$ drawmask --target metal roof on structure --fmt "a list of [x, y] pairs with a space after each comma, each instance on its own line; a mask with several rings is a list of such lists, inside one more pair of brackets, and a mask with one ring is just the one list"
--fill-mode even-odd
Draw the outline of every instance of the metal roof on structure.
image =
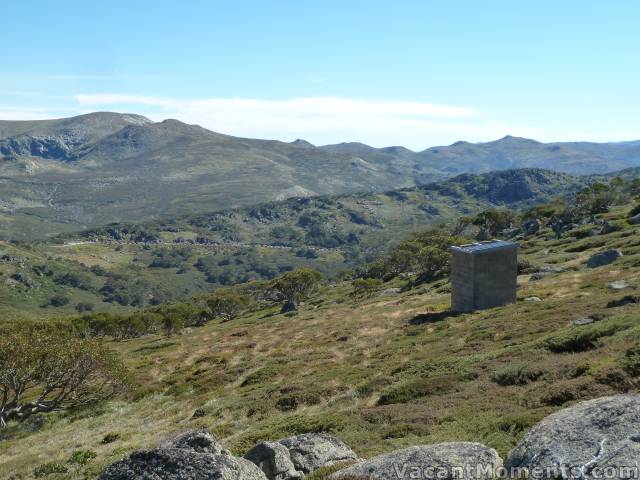
[[451, 247], [453, 250], [462, 251], [466, 253], [473, 253], [493, 250], [507, 248], [517, 248], [518, 244], [514, 242], [501, 240], [490, 240], [492, 241], [487, 241]]

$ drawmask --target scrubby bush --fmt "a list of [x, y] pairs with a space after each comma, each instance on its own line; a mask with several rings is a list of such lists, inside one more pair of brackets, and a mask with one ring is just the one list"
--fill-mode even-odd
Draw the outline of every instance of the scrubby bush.
[[181, 331], [184, 326], [184, 319], [174, 314], [166, 314], [162, 319], [162, 330], [166, 336], [170, 336], [177, 333]]
[[67, 461], [67, 464], [83, 466], [86, 465], [92, 461], [97, 457], [97, 453], [92, 450], [78, 450], [73, 452]]
[[88, 302], [79, 302], [75, 307], [76, 311], [80, 312], [80, 313], [92, 311], [94, 309], [94, 305], [92, 303]]
[[358, 297], [367, 297], [373, 295], [374, 292], [379, 289], [383, 282], [379, 279], [373, 278], [369, 278], [367, 279], [357, 279], [352, 282], [353, 290], [352, 295]]
[[541, 370], [523, 365], [511, 365], [502, 368], [494, 372], [491, 376], [492, 381], [502, 386], [523, 385], [536, 380], [540, 378], [543, 374]]
[[54, 326], [26, 326], [4, 328], [0, 337], [0, 393], [0, 428], [12, 421], [23, 421], [34, 415], [89, 405], [110, 397], [123, 390], [127, 379], [125, 367], [117, 356], [96, 339], [80, 339], [68, 333], [65, 329]]
[[52, 463], [46, 463], [39, 466], [34, 469], [33, 474], [35, 478], [43, 478], [55, 474], [64, 474], [68, 472], [68, 470], [66, 466], [60, 463], [50, 462]]
[[622, 364], [625, 371], [630, 375], [634, 377], [640, 376], [640, 345], [637, 345], [627, 350], [623, 359]]
[[70, 303], [70, 299], [67, 295], [57, 294], [53, 296], [50, 299], [48, 304], [54, 307], [61, 307], [66, 305]]
[[598, 324], [569, 331], [565, 333], [552, 336], [547, 339], [545, 343], [546, 348], [555, 353], [572, 353], [586, 351], [597, 347], [597, 342], [600, 338], [613, 335], [615, 333], [628, 327], [623, 324]]
[[409, 239], [401, 243], [386, 255], [380, 258], [368, 267], [363, 276], [367, 278], [378, 278], [384, 280], [389, 280], [403, 273], [416, 273], [418, 282], [432, 280], [448, 274], [450, 259], [449, 249], [452, 245], [468, 243], [467, 239], [450, 235], [447, 231], [440, 229], [431, 229], [414, 235]]
[[94, 287], [91, 276], [85, 273], [75, 272], [67, 272], [54, 278], [54, 282], [57, 284], [90, 291], [94, 289]]
[[272, 283], [272, 288], [284, 298], [285, 302], [282, 309], [282, 313], [290, 311], [297, 310], [299, 302], [307, 297], [317, 289], [322, 278], [321, 274], [315, 270], [307, 268], [301, 268], [278, 276]]
[[249, 303], [248, 298], [230, 289], [219, 289], [206, 299], [206, 303], [211, 313], [214, 318], [220, 318], [224, 321], [228, 321], [234, 319], [246, 309]]
[[513, 211], [505, 209], [489, 209], [478, 214], [473, 220], [473, 224], [480, 228], [480, 237], [496, 237], [503, 230], [512, 226], [516, 219], [516, 215]]
[[430, 395], [445, 393], [454, 389], [456, 384], [460, 381], [460, 377], [453, 375], [443, 375], [438, 377], [414, 379], [386, 389], [381, 395], [378, 401], [378, 405], [386, 405], [400, 403], [407, 403], [415, 399]]

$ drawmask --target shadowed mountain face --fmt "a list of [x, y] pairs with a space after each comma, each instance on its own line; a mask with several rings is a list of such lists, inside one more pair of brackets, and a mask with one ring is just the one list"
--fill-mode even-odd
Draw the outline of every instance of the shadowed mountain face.
[[[232, 137], [173, 120], [155, 123], [139, 115], [99, 112], [66, 119], [39, 121], [0, 121], [0, 221], [16, 229], [59, 231], [117, 221], [144, 221], [161, 217], [172, 217], [295, 197], [382, 191], [439, 181], [463, 172], [474, 173], [513, 168], [536, 167], [581, 174], [606, 172], [640, 165], [640, 142], [609, 144], [572, 143], [548, 144], [510, 137], [483, 144], [460, 142], [447, 147], [434, 147], [418, 153], [401, 147], [375, 148], [355, 143], [317, 147], [303, 140], [290, 143]], [[505, 185], [517, 194], [518, 187]]]

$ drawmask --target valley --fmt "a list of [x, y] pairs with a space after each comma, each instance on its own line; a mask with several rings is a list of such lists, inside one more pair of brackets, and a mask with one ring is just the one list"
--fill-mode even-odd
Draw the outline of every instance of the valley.
[[304, 141], [284, 142], [233, 137], [175, 120], [155, 122], [139, 115], [98, 112], [80, 116], [56, 120], [0, 122], [0, 236], [6, 239], [33, 240], [116, 222], [141, 222], [156, 221], [296, 197], [338, 195], [358, 193], [376, 193], [440, 181], [464, 173], [482, 173], [504, 169], [543, 168], [576, 175], [601, 174], [640, 166], [640, 142], [605, 143], [545, 143], [510, 136], [493, 142], [473, 144], [466, 142], [415, 152], [402, 147], [375, 148], [357, 143], [316, 146]]

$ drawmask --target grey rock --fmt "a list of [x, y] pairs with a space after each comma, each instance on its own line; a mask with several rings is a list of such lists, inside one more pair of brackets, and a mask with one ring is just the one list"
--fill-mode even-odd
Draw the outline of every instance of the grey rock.
[[605, 221], [604, 223], [603, 221], [602, 227], [600, 233], [603, 234], [608, 234], [614, 232], [616, 229], [612, 223]]
[[539, 271], [545, 273], [561, 273], [565, 271], [565, 268], [555, 265], [545, 265], [540, 267]]
[[[578, 474], [577, 478], [589, 479], [603, 473], [602, 469], [607, 468], [607, 478], [622, 479], [626, 476], [622, 467], [635, 467], [640, 456], [640, 396], [629, 394], [601, 398], [580, 403], [570, 408], [562, 410], [549, 416], [536, 425], [510, 453], [505, 465], [508, 470], [512, 468], [540, 469], [544, 476], [536, 478], [562, 478], [561, 468]], [[609, 470], [614, 475], [609, 476]]]
[[382, 291], [381, 294], [383, 296], [391, 296], [396, 295], [401, 292], [401, 289], [399, 288], [394, 287], [392, 288], [388, 288]]
[[621, 290], [629, 287], [630, 285], [624, 280], [619, 280], [608, 284], [608, 288], [614, 290]]
[[183, 433], [167, 440], [161, 443], [161, 448], [168, 449], [184, 449], [191, 450], [198, 453], [207, 453], [217, 455], [232, 455], [229, 451], [224, 448], [215, 436], [205, 429], [200, 429]]
[[538, 271], [540, 272], [536, 272], [531, 275], [529, 280], [532, 281], [537, 281], [541, 280], [548, 275], [549, 275], [549, 272], [544, 272]]
[[592, 255], [587, 262], [587, 266], [590, 268], [595, 268], [607, 265], [613, 262], [618, 258], [624, 256], [620, 250], [608, 250], [603, 252]]
[[530, 302], [539, 302], [543, 301], [538, 297], [534, 296], [530, 297], [525, 298], [525, 301]]
[[519, 228], [507, 228], [502, 230], [501, 235], [505, 238], [506, 238], [510, 239], [515, 237], [522, 233], [522, 230]]
[[594, 318], [590, 317], [582, 317], [573, 321], [573, 324], [577, 326], [581, 326], [590, 324], [595, 322], [596, 321]]
[[540, 221], [536, 219], [534, 219], [523, 222], [522, 227], [523, 233], [527, 236], [533, 235], [537, 233], [540, 229], [542, 225]]
[[296, 469], [306, 474], [314, 471], [320, 468], [330, 466], [339, 463], [357, 460], [358, 457], [355, 452], [342, 441], [334, 437], [324, 434], [308, 433], [280, 440], [279, 443], [285, 446], [288, 450], [292, 461]]
[[333, 474], [330, 479], [342, 479], [395, 480], [412, 478], [431, 479], [442, 479], [477, 480], [481, 478], [490, 478], [491, 475], [481, 475], [486, 467], [491, 473], [502, 466], [502, 461], [496, 451], [478, 443], [462, 442], [454, 442], [412, 447], [379, 456], [343, 469]]
[[101, 480], [246, 480], [266, 480], [264, 473], [255, 465], [247, 460], [226, 455], [216, 455], [208, 453], [199, 453], [192, 450], [175, 448], [171, 449], [161, 449], [134, 452], [123, 460], [112, 464], [97, 478]]
[[629, 218], [628, 222], [632, 225], [636, 225], [640, 224], [640, 213], [636, 215], [630, 218]]
[[304, 478], [304, 473], [295, 469], [288, 448], [277, 442], [261, 442], [253, 447], [245, 454], [244, 458], [250, 461], [259, 467], [264, 473], [269, 480], [295, 480]]

